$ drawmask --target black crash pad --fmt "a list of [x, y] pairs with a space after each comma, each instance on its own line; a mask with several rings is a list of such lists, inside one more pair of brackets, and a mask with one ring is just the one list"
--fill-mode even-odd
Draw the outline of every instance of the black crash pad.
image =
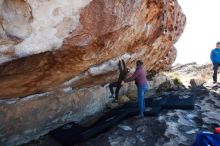
[[178, 96], [174, 96], [166, 97], [166, 101], [165, 103], [161, 105], [163, 109], [192, 109], [190, 110], [194, 109], [195, 100], [195, 96], [191, 95], [191, 96], [186, 97], [188, 98], [183, 98]]
[[81, 135], [78, 134], [82, 132], [86, 130], [85, 129], [79, 125], [73, 122], [69, 122], [71, 123], [65, 124], [65, 125], [58, 128], [54, 130], [49, 133], [52, 137], [62, 144], [62, 145], [67, 146], [71, 145], [81, 139], [82, 139]]
[[147, 98], [145, 100], [145, 105], [146, 107], [161, 106], [162, 109], [194, 109], [195, 100], [195, 96], [192, 94], [193, 95], [188, 95], [184, 97], [185, 96], [173, 95], [164, 95], [159, 97], [155, 97]]
[[124, 112], [120, 112], [116, 115], [112, 117], [110, 117], [104, 121], [100, 121], [98, 122], [99, 124], [96, 123], [90, 127], [85, 131], [80, 134], [80, 135], [82, 138], [82, 140], [85, 140], [90, 138], [96, 136], [96, 135], [106, 131], [107, 130], [116, 125], [121, 121], [125, 119], [128, 115], [128, 111]]
[[145, 101], [145, 106], [148, 107], [157, 107], [162, 105], [166, 103], [166, 98], [165, 98], [161, 96], [160, 97], [156, 97], [146, 98]]
[[111, 112], [111, 111], [107, 113], [97, 121], [95, 123], [88, 127], [82, 127], [76, 124], [72, 123], [67, 124], [54, 130], [50, 132], [50, 135], [58, 141], [63, 145], [67, 146], [71, 145], [84, 141], [97, 135], [103, 132], [116, 125], [121, 121], [125, 119], [129, 114], [128, 115], [129, 110], [125, 111], [122, 111], [122, 110], [118, 112]]
[[[144, 114], [146, 117], [151, 116], [156, 116], [160, 113], [161, 107], [162, 106], [157, 106], [149, 107], [147, 106], [146, 105]], [[129, 116], [134, 116], [139, 114], [139, 110], [138, 106], [134, 108], [128, 110], [129, 112]]]
[[161, 107], [159, 106], [155, 106], [153, 107], [145, 107], [145, 110], [144, 115], [147, 116], [156, 116], [160, 113]]

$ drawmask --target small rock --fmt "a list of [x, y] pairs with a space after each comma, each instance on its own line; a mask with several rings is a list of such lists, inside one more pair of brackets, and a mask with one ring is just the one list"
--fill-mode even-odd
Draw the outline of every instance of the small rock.
[[136, 135], [136, 136], [140, 142], [144, 143], [145, 141], [142, 135]]
[[107, 108], [112, 109], [117, 108], [115, 107], [119, 106], [119, 103], [115, 102], [111, 102], [113, 103], [109, 103], [105, 106], [107, 106]]
[[137, 140], [136, 139], [132, 137], [128, 137], [128, 139], [127, 137], [123, 145], [126, 146], [131, 146], [135, 144], [136, 144]]
[[181, 99], [186, 99], [190, 97], [189, 95], [184, 95], [179, 97]]
[[124, 140], [125, 139], [121, 136], [117, 136], [119, 137], [113, 138], [109, 137], [109, 142], [111, 146], [117, 146], [121, 144]]
[[202, 86], [205, 82], [204, 80], [200, 79], [191, 79], [190, 82], [191, 87], [195, 88], [194, 87]]
[[124, 125], [118, 125], [118, 127], [119, 127], [126, 131], [132, 131], [132, 128], [128, 126]]
[[185, 132], [187, 133], [185, 134], [193, 134], [197, 132], [198, 131], [200, 130], [198, 129], [193, 129]]
[[118, 99], [118, 102], [121, 103], [125, 103], [130, 101], [130, 100], [126, 95], [122, 95], [124, 96], [120, 96]]
[[168, 80], [166, 81], [159, 85], [159, 86], [156, 91], [156, 92], [160, 92], [165, 91], [172, 90], [174, 86], [173, 82], [170, 80]]
[[144, 133], [145, 132], [145, 128], [146, 127], [142, 126], [137, 128], [137, 132]]

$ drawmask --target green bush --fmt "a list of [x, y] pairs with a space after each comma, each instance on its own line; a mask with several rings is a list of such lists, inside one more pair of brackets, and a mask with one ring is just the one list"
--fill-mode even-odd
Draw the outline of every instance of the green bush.
[[174, 84], [177, 85], [182, 85], [182, 81], [181, 83], [180, 79], [176, 78], [174, 78], [173, 81]]

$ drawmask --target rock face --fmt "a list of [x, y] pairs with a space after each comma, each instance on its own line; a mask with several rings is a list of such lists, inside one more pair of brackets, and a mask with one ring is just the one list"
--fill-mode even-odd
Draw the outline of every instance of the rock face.
[[75, 90], [71, 88], [65, 88], [61, 90], [28, 96], [24, 98], [20, 99], [6, 100], [0, 100], [0, 146], [12, 146], [27, 142], [33, 139], [37, 139], [42, 135], [46, 134], [53, 129], [66, 123], [73, 121], [77, 123], [84, 123], [89, 121], [90, 117], [92, 118], [97, 113], [101, 111], [105, 108], [105, 104], [113, 99], [108, 98], [109, 94], [109, 90], [107, 86], [103, 87], [95, 86], [91, 88], [86, 88], [78, 90]]
[[[119, 59], [124, 59], [129, 67], [133, 67], [137, 59], [144, 60], [147, 70], [154, 70], [158, 71], [168, 69], [175, 59], [176, 55], [176, 50], [173, 45], [178, 39], [183, 31], [186, 19], [179, 6], [176, 0], [89, 0], [49, 0], [45, 1], [25, 0], [0, 0], [0, 112], [0, 145], [13, 145], [23, 143], [46, 133], [50, 130], [70, 121], [80, 122], [84, 118], [93, 114], [98, 111], [102, 110], [104, 105], [110, 99], [105, 99], [109, 94], [105, 87], [99, 87], [117, 78], [117, 64]], [[83, 107], [90, 107], [85, 109]]]
[[52, 90], [65, 81], [75, 77], [76, 78], [81, 77], [81, 80], [75, 80], [71, 86], [76, 87], [88, 86], [108, 82], [113, 79], [105, 78], [117, 69], [116, 63], [119, 58], [124, 58], [129, 66], [133, 66], [136, 59], [143, 59], [148, 70], [157, 70], [168, 69], [176, 57], [176, 51], [173, 45], [178, 39], [183, 31], [185, 23], [185, 18], [176, 0], [165, 1], [161, 0], [136, 0], [132, 1], [120, 0], [86, 0], [72, 1], [66, 0], [62, 1], [56, 0], [45, 1], [23, 0], [1, 0], [0, 5], [1, 9], [0, 14], [0, 59], [3, 64], [0, 65], [0, 98], [9, 98], [25, 96], [30, 94]]

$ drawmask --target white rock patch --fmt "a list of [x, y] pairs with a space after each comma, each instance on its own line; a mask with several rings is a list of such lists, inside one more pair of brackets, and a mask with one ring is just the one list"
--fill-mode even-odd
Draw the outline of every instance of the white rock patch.
[[89, 72], [90, 75], [94, 76], [106, 73], [108, 72], [117, 70], [118, 66], [118, 63], [120, 59], [124, 59], [125, 62], [129, 61], [127, 60], [130, 59], [131, 56], [129, 54], [125, 54], [120, 57], [107, 61], [99, 65], [89, 68], [88, 72]]
[[[27, 0], [32, 12], [33, 20], [31, 23], [32, 32], [29, 37], [25, 38], [21, 43], [15, 46], [15, 54], [18, 58], [26, 56], [43, 52], [50, 51], [57, 49], [61, 46], [64, 39], [68, 36], [69, 32], [74, 31], [79, 24], [80, 10], [88, 5], [92, 0], [61, 0], [63, 1], [57, 0], [49, 0], [45, 1]], [[6, 58], [0, 55], [1, 63], [8, 61], [8, 59], [1, 59], [1, 57]]]
[[[61, 0], [63, 1], [57, 0], [41, 1], [41, 2], [33, 0], [27, 0], [30, 5], [32, 9], [33, 20], [32, 26], [33, 32], [29, 38], [25, 40], [20, 44], [16, 46], [16, 54], [20, 57], [22, 57], [28, 55], [35, 54], [47, 51], [50, 51], [54, 49], [58, 49], [62, 44], [63, 41], [65, 37], [67, 37], [69, 32], [73, 31], [78, 26], [79, 22], [80, 15], [79, 14], [80, 10], [88, 4], [89, 4], [91, 0]], [[57, 37], [56, 34], [58, 30], [57, 27], [61, 22], [67, 18], [69, 18], [69, 25], [70, 27], [63, 28], [66, 34], [61, 37]]]

